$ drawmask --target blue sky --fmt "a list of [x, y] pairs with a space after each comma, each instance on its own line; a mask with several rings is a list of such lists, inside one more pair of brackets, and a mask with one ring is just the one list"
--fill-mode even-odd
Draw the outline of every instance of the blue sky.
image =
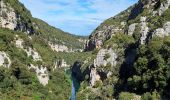
[[132, 5], [138, 1], [139, 0], [18, 0], [21, 2], [29, 9], [34, 17], [39, 18], [45, 21], [51, 25], [61, 29], [67, 32], [78, 35], [88, 35], [102, 22], [106, 19], [115, 15], [124, 10], [128, 7]]

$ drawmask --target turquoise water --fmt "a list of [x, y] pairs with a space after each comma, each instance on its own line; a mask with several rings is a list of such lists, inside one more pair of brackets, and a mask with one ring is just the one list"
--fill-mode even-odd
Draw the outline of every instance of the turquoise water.
[[72, 87], [71, 96], [70, 100], [75, 100], [76, 92], [74, 85], [74, 82], [72, 82]]
[[75, 79], [74, 75], [72, 75], [72, 88], [70, 100], [75, 100], [76, 94], [76, 93], [78, 90], [80, 86], [80, 82], [78, 82], [76, 78]]

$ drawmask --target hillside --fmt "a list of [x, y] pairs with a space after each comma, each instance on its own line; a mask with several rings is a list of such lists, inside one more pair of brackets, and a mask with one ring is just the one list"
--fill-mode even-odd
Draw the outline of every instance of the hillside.
[[54, 98], [58, 100], [69, 100], [71, 93], [71, 77], [70, 68], [73, 63], [77, 60], [84, 60], [90, 54], [82, 52], [84, 48], [85, 40], [86, 42], [86, 37], [72, 35], [59, 29], [53, 27], [49, 25], [45, 22], [37, 18], [33, 18], [29, 10], [26, 9], [23, 4], [22, 4], [17, 0], [0, 0], [0, 32], [0, 98], [3, 100], [19, 100], [17, 99], [26, 100], [54, 100]]
[[[126, 10], [115, 16], [108, 19], [102, 23], [93, 32], [90, 36], [88, 41], [86, 45], [86, 51], [92, 51], [93, 53], [90, 60], [86, 63], [81, 64], [79, 68], [83, 73], [79, 73], [73, 70], [75, 73], [75, 75], [80, 81], [80, 87], [77, 93], [77, 99], [86, 100], [84, 99], [97, 100], [111, 100], [115, 99], [122, 100], [158, 100], [162, 99], [169, 100], [170, 96], [169, 94], [170, 80], [170, 64], [169, 66], [170, 58], [170, 6], [170, 0], [139, 0], [136, 4], [130, 7]], [[78, 74], [82, 75], [81, 79], [79, 79]]]

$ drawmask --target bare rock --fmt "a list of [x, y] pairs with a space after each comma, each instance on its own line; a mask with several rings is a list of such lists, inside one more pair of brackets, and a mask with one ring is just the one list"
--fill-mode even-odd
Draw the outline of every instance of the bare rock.
[[1, 0], [0, 3], [0, 8], [1, 6], [0, 13], [0, 27], [7, 28], [13, 30], [16, 28], [17, 24], [17, 19], [16, 14], [13, 8], [12, 8], [7, 5]]
[[161, 5], [158, 11], [159, 15], [161, 16], [163, 13], [165, 11], [169, 8], [170, 4], [170, 0], [165, 1], [167, 2], [161, 3]]
[[16, 47], [23, 49], [27, 54], [28, 56], [32, 56], [35, 62], [36, 61], [42, 61], [42, 59], [38, 52], [30, 47], [26, 47], [26, 48], [23, 47], [23, 43], [24, 41], [17, 36], [16, 35], [16, 40], [15, 41]]
[[94, 68], [91, 68], [90, 77], [90, 86], [94, 86], [95, 84], [95, 82], [100, 80], [100, 77], [96, 70], [95, 66]]
[[36, 75], [40, 83], [45, 86], [46, 85], [48, 84], [49, 76], [47, 68], [42, 66], [38, 67], [39, 66], [35, 66], [31, 64], [29, 67], [29, 69], [34, 69], [36, 73]]
[[[94, 61], [95, 65], [98, 66], [104, 65], [104, 66], [108, 65], [106, 64], [109, 63], [113, 66], [115, 66], [117, 62], [116, 59], [117, 59], [117, 55], [112, 49], [106, 50], [108, 49], [101, 49], [98, 53], [96, 59]], [[110, 57], [106, 59], [105, 58], [105, 57], [107, 53]]]
[[141, 29], [140, 34], [141, 32], [140, 44], [145, 44], [146, 42], [147, 37], [149, 30], [148, 25], [147, 27], [146, 17], [141, 17], [140, 22], [141, 20], [140, 26], [141, 24]]
[[164, 28], [160, 28], [156, 29], [153, 33], [153, 36], [163, 37], [168, 36], [170, 35], [170, 22], [166, 22], [163, 27]]
[[8, 55], [4, 52], [0, 51], [0, 66], [3, 66], [9, 68], [11, 64], [11, 61]]
[[133, 35], [133, 34], [135, 30], [136, 26], [137, 23], [134, 23], [130, 25], [128, 31], [128, 35]]

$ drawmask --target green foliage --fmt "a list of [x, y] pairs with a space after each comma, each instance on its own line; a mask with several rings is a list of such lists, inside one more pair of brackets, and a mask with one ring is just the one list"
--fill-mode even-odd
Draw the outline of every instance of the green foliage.
[[92, 87], [97, 88], [101, 88], [103, 84], [102, 81], [96, 81], [94, 86]]
[[167, 61], [170, 56], [169, 49], [170, 51], [170, 45], [166, 45], [170, 43], [169, 41], [169, 37], [165, 37], [164, 39], [157, 38], [153, 38], [146, 47], [142, 46], [139, 49], [139, 51], [138, 58], [134, 65], [134, 72], [132, 77], [128, 79], [129, 88], [130, 87], [132, 87], [132, 90], [137, 92], [142, 93], [149, 91], [153, 91], [155, 89], [159, 92], [163, 92], [165, 87], [168, 85], [169, 84], [167, 84], [170, 77], [169, 78], [168, 71], [169, 69], [167, 65], [168, 65], [168, 63]]
[[119, 33], [121, 34], [117, 34], [107, 41], [106, 41], [104, 45], [106, 46], [107, 45], [108, 46], [115, 47], [115, 45], [119, 46], [116, 48], [125, 48], [129, 46], [129, 44], [135, 43], [134, 42], [134, 41], [133, 37], [132, 37], [128, 35], [123, 34]]
[[136, 42], [140, 39], [141, 36], [140, 31], [141, 30], [139, 25], [136, 25], [133, 36]]
[[151, 93], [147, 92], [143, 94], [141, 100], [160, 100], [160, 96], [158, 92], [155, 91]]
[[[35, 71], [31, 71], [26, 67], [30, 64], [42, 64], [47, 66], [50, 71], [53, 67], [54, 61], [55, 60], [59, 58], [65, 59], [70, 65], [76, 60], [79, 59], [85, 60], [87, 56], [91, 55], [88, 53], [82, 53], [78, 52], [74, 53], [59, 53], [53, 52], [44, 40], [43, 38], [36, 36], [32, 36], [32, 40], [30, 40], [26, 34], [21, 32], [17, 32], [11, 31], [7, 29], [0, 29], [0, 51], [5, 51], [9, 56], [12, 63], [9, 69], [6, 69], [2, 67], [0, 67], [0, 81], [1, 79], [0, 86], [0, 97], [4, 98], [4, 100], [22, 99], [31, 100], [35, 99], [40, 100], [44, 99], [53, 100], [53, 98], [56, 98], [60, 100], [65, 100], [69, 99], [70, 95], [71, 87], [71, 83], [69, 77], [65, 75], [65, 73], [61, 70], [55, 70], [55, 72], [49, 72], [51, 77], [52, 77], [49, 82], [48, 86], [45, 87], [40, 84], [34, 72]], [[36, 62], [30, 57], [28, 57], [25, 51], [15, 46], [15, 42], [14, 38], [16, 34], [17, 35], [20, 36], [18, 37], [24, 40], [24, 48], [31, 47], [35, 48], [42, 57], [44, 63], [40, 62]], [[5, 64], [10, 63], [5, 58]]]
[[102, 30], [103, 26], [108, 26], [112, 25], [122, 27], [120, 24], [122, 22], [126, 21], [128, 18], [130, 13], [128, 13], [128, 10], [130, 10], [134, 7], [130, 6], [132, 7], [126, 8], [128, 9], [120, 13], [116, 16], [108, 19], [106, 20], [102, 23], [100, 23], [102, 24], [98, 26], [100, 27], [95, 28], [97, 29], [93, 31], [92, 34], [96, 32], [94, 31]]
[[110, 54], [108, 52], [106, 55], [105, 53], [104, 60], [108, 60], [106, 59], [110, 58]]
[[119, 96], [118, 100], [133, 100], [135, 95], [136, 94], [125, 92], [123, 92], [119, 94]]
[[163, 14], [162, 16], [165, 22], [168, 21], [170, 21], [170, 9], [167, 9]]
[[84, 45], [84, 43], [83, 42], [79, 42], [78, 38], [79, 39], [86, 39], [86, 37], [80, 36], [72, 35], [61, 30], [53, 27], [49, 25], [43, 21], [39, 19], [34, 18], [34, 22], [36, 23], [39, 28], [36, 30], [41, 33], [38, 37], [42, 39], [44, 41], [50, 41], [50, 42], [62, 45], [66, 45], [68, 48], [77, 49], [82, 49]]
[[57, 71], [56, 69], [55, 71], [51, 73], [51, 80], [49, 82], [48, 87], [49, 91], [51, 91], [55, 96], [53, 98], [55, 97], [57, 100], [66, 100], [70, 98], [71, 92], [71, 81], [68, 76], [64, 75], [64, 72], [61, 70]]

